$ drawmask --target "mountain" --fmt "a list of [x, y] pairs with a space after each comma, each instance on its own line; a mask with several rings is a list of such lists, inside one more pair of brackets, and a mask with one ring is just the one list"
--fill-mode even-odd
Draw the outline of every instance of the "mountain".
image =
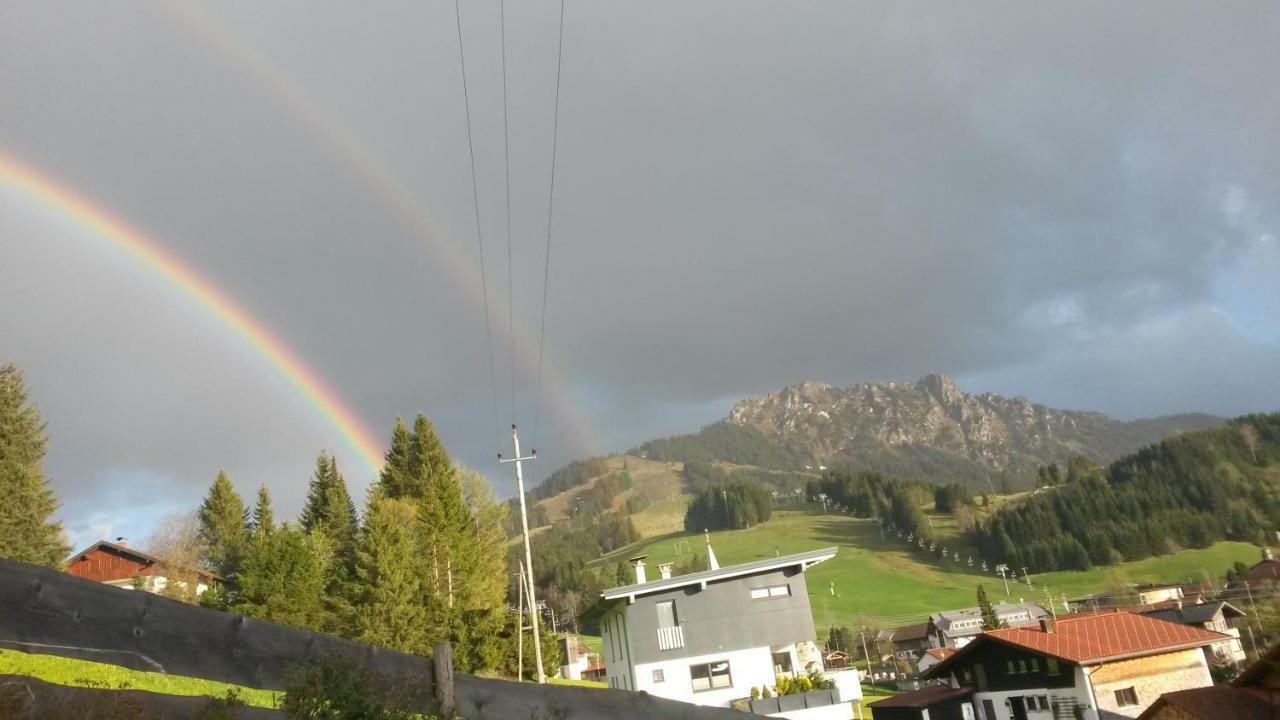
[[814, 466], [850, 466], [877, 470], [890, 474], [942, 480], [994, 478], [1004, 472], [1014, 477], [1025, 477], [1042, 464], [1063, 463], [1073, 455], [1082, 455], [1103, 463], [1177, 433], [1220, 425], [1224, 419], [1202, 414], [1189, 414], [1131, 421], [1118, 420], [1099, 413], [1053, 409], [1022, 397], [1008, 398], [992, 393], [972, 394], [961, 391], [949, 376], [936, 372], [913, 382], [862, 383], [845, 388], [807, 381], [764, 396], [739, 401], [725, 421], [706, 427], [697, 434], [650, 441], [637, 450], [656, 460], [728, 462], [794, 470], [797, 462]]

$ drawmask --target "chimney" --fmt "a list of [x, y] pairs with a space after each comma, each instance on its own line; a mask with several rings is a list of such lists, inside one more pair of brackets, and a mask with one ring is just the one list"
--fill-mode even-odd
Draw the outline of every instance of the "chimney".
[[657, 565], [662, 579], [670, 579], [672, 576], [672, 563], [664, 563]]
[[643, 584], [647, 582], [645, 571], [644, 559], [648, 556], [639, 556], [629, 560], [635, 570], [636, 584]]
[[1041, 631], [1047, 634], [1051, 634], [1055, 632], [1055, 624], [1053, 618], [1041, 618], [1039, 622]]
[[115, 538], [115, 544], [116, 544], [122, 547], [128, 547], [128, 539], [122, 536]]

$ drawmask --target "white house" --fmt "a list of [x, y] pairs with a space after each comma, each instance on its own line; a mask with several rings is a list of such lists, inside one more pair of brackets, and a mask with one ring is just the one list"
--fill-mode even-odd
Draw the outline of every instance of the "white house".
[[1008, 628], [985, 632], [953, 654], [924, 672], [921, 679], [944, 683], [871, 704], [874, 720], [1045, 720], [1067, 718], [1086, 720], [1117, 720], [1137, 717], [1165, 693], [1213, 685], [1203, 648], [1224, 640], [1224, 635], [1197, 627], [1176, 624], [1125, 612], [1103, 612], [1042, 619], [1037, 627]]
[[599, 618], [609, 687], [642, 692], [700, 705], [740, 708], [759, 714], [803, 720], [842, 720], [853, 717], [850, 703], [862, 697], [856, 669], [827, 674], [837, 688], [751, 701], [753, 689], [769, 688], [772, 695], [778, 675], [797, 676], [824, 671], [822, 656], [814, 642], [815, 632], [804, 575], [807, 569], [836, 555], [835, 547], [768, 559], [720, 569], [708, 542], [709, 570], [671, 578], [668, 566], [663, 566], [660, 579], [647, 580], [643, 557], [633, 559], [637, 583], [604, 591], [592, 614]]

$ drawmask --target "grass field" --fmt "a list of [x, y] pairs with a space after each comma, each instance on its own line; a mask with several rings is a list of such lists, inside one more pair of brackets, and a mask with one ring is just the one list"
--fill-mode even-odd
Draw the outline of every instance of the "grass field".
[[252, 707], [276, 708], [282, 694], [273, 691], [256, 689], [203, 679], [132, 670], [113, 665], [47, 655], [32, 654], [10, 650], [0, 650], [0, 674], [10, 674], [36, 678], [54, 684], [69, 686], [143, 690], [167, 695], [226, 697], [229, 691], [236, 690], [240, 699]]
[[859, 716], [856, 708], [854, 718], [862, 717], [866, 720], [871, 720], [872, 714], [870, 703], [891, 697], [896, 694], [879, 687], [863, 685], [862, 690], [863, 695], [861, 703], [861, 715]]
[[[1219, 578], [1234, 561], [1254, 562], [1258, 550], [1248, 543], [1221, 542], [1202, 550], [1194, 550], [1081, 572], [1069, 571], [1033, 575], [1034, 590], [1013, 582], [1006, 597], [999, 577], [968, 566], [964, 554], [961, 563], [924, 559], [895, 538], [881, 539], [877, 523], [813, 510], [778, 510], [770, 521], [750, 529], [711, 533], [711, 539], [719, 562], [728, 565], [829, 546], [839, 547], [838, 556], [811, 569], [806, 575], [816, 624], [823, 628], [833, 624], [894, 626], [920, 621], [931, 612], [974, 605], [976, 584], [983, 583], [994, 600], [1046, 600], [1046, 589], [1056, 598], [1109, 590], [1121, 582], [1166, 581], [1170, 582], [1201, 581], [1207, 574]], [[650, 567], [704, 550], [702, 536], [673, 533], [620, 549], [601, 561], [611, 563], [639, 554], [648, 555]]]

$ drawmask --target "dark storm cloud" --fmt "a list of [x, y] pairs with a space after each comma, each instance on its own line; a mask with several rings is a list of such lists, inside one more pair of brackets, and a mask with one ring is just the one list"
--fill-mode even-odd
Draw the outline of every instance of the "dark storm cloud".
[[[570, 438], [562, 417], [544, 411], [541, 473], [590, 445], [618, 450], [649, 436], [688, 430], [723, 413], [734, 398], [810, 377], [840, 383], [950, 371], [972, 386], [1128, 416], [1185, 410], [1231, 413], [1280, 405], [1276, 282], [1280, 98], [1269, 75], [1280, 63], [1272, 3], [1117, 5], [1106, 3], [622, 3], [568, 4], [548, 342], [549, 362], [569, 379], [563, 394], [592, 419], [597, 437]], [[500, 422], [494, 422], [481, 308], [458, 299], [479, 277], [452, 3], [383, 5], [375, 9], [228, 2], [207, 15], [160, 3], [104, 7], [0, 2], [0, 145], [112, 208], [203, 272], [295, 348], [383, 436], [393, 415], [427, 411], [459, 457], [510, 485], [490, 459], [510, 410], [506, 327], [495, 321]], [[298, 507], [311, 458], [322, 446], [338, 453], [358, 486], [370, 474], [312, 408], [207, 313], [70, 223], [10, 191], [0, 190], [0, 355], [22, 363], [53, 435], [49, 466], [80, 534], [135, 533], [146, 516], [192, 503], [221, 466], [247, 491], [265, 481], [290, 513]], [[537, 335], [558, 3], [507, 7], [516, 318]], [[463, 5], [491, 304], [507, 304], [498, 5]], [[356, 139], [357, 156], [394, 176], [471, 263], [465, 275], [451, 269], [334, 141], [334, 126]], [[534, 357], [524, 357], [517, 372], [517, 418], [530, 424]]]

